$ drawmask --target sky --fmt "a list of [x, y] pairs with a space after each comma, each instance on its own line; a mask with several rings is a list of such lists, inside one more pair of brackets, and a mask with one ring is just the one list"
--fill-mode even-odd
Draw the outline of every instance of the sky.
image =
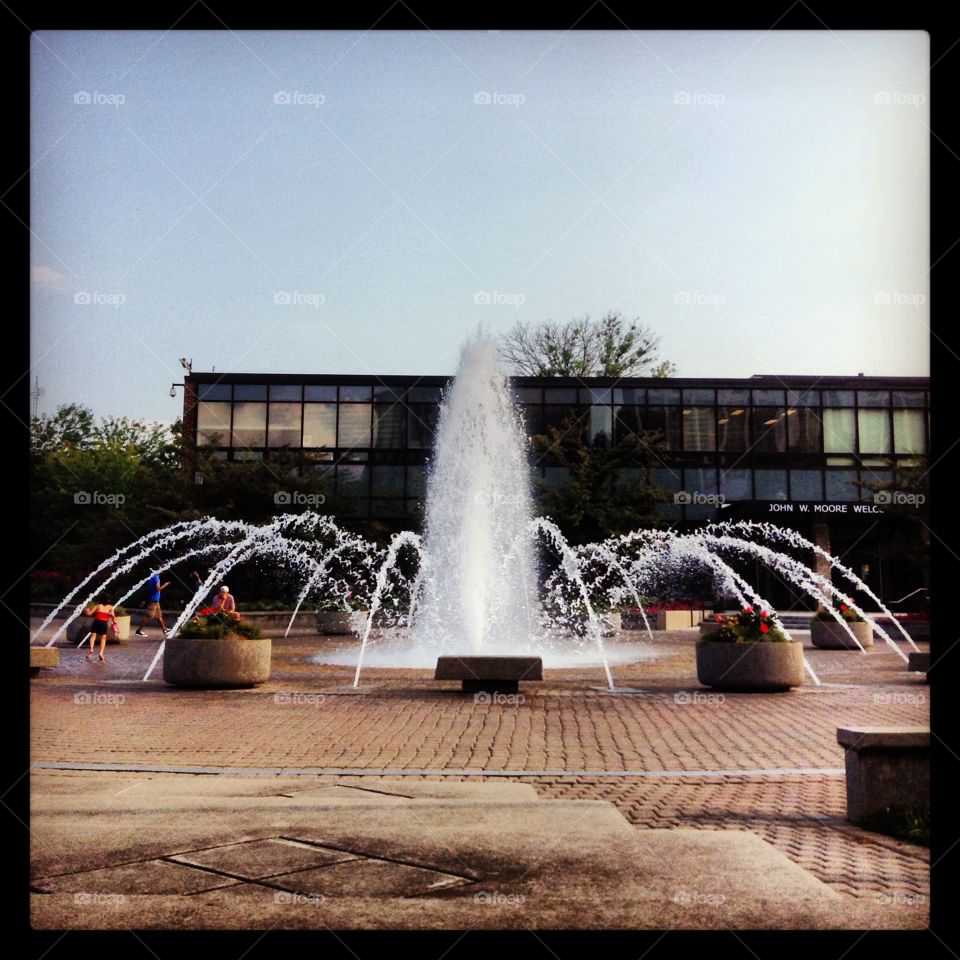
[[31, 386], [39, 378], [41, 413], [78, 401], [98, 414], [172, 421], [182, 409], [180, 356], [192, 359], [194, 371], [443, 375], [455, 373], [461, 343], [479, 326], [496, 336], [515, 325], [620, 311], [660, 333], [660, 353], [685, 377], [766, 374], [929, 375], [929, 38], [925, 32], [586, 32], [251, 32], [47, 31], [32, 34], [31, 156]]

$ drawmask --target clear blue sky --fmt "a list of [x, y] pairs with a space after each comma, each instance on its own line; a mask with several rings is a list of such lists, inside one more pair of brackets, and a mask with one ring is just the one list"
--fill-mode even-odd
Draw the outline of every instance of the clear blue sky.
[[928, 374], [928, 36], [922, 32], [568, 32], [250, 32], [77, 32], [37, 32], [32, 39], [32, 370], [45, 390], [42, 411], [73, 400], [105, 413], [172, 421], [182, 406], [168, 388], [183, 375], [176, 358], [191, 357], [196, 371], [452, 374], [461, 340], [481, 322], [495, 335], [519, 321], [559, 320], [617, 309], [653, 325], [681, 376], [780, 374]]

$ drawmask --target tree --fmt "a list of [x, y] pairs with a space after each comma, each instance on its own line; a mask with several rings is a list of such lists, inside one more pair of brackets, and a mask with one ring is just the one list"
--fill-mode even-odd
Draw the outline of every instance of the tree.
[[630, 432], [615, 442], [602, 432], [592, 442], [588, 441], [584, 418], [572, 413], [557, 426], [549, 426], [548, 433], [535, 436], [531, 442], [546, 464], [565, 468], [569, 471], [568, 480], [554, 488], [542, 482], [540, 492], [541, 511], [556, 521], [570, 542], [576, 544], [596, 542], [643, 527], [663, 527], [664, 521], [656, 506], [666, 495], [652, 479], [650, 471], [663, 462], [666, 452], [665, 440], [659, 431]]
[[561, 323], [549, 321], [530, 326], [518, 323], [498, 340], [501, 353], [516, 375], [542, 377], [619, 377], [642, 376], [667, 377], [675, 371], [674, 365], [657, 357], [656, 351], [660, 338], [637, 320], [628, 321], [618, 311], [612, 311], [595, 321], [588, 316]]

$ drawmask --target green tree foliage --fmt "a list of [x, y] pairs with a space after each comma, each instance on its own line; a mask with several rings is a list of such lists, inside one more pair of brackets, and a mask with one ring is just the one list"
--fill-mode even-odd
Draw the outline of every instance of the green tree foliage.
[[661, 338], [637, 320], [629, 321], [619, 312], [611, 311], [595, 321], [588, 316], [561, 323], [547, 321], [533, 325], [517, 324], [498, 340], [499, 349], [514, 374], [522, 376], [551, 377], [619, 377], [642, 376], [667, 377], [674, 372], [674, 365], [657, 357], [656, 350]]

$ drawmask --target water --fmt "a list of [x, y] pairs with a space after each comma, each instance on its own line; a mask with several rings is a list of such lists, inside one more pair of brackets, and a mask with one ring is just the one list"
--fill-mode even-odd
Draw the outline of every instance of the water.
[[[59, 603], [34, 636], [39, 635], [67, 605], [76, 604], [47, 645], [53, 644], [96, 597], [114, 595], [119, 577], [134, 576], [116, 605], [141, 590], [157, 562], [166, 570], [202, 561], [213, 564], [207, 577], [170, 629], [173, 637], [236, 565], [267, 557], [288, 573], [298, 593], [287, 634], [303, 604], [333, 600], [346, 611], [359, 603], [370, 611], [354, 642], [316, 655], [314, 661], [354, 666], [354, 685], [359, 685], [364, 666], [431, 668], [439, 655], [530, 654], [542, 656], [545, 666], [601, 669], [610, 689], [616, 689], [611, 665], [639, 662], [653, 655], [644, 642], [606, 644], [602, 607], [636, 605], [652, 638], [642, 598], [659, 595], [695, 567], [708, 571], [718, 592], [767, 609], [774, 609], [732, 566], [733, 558], [760, 562], [827, 609], [850, 632], [837, 609], [852, 590], [864, 593], [889, 614], [869, 587], [838, 560], [790, 529], [748, 522], [711, 524], [689, 533], [644, 530], [573, 548], [550, 518], [534, 517], [525, 436], [492, 340], [478, 335], [464, 346], [457, 375], [444, 397], [427, 487], [424, 537], [407, 530], [394, 536], [386, 549], [338, 527], [334, 519], [311, 512], [281, 515], [261, 526], [212, 518], [175, 524], [140, 538], [107, 559]], [[843, 589], [775, 545], [827, 557]], [[851, 604], [905, 661], [907, 655], [870, 614]], [[164, 654], [161, 643], [144, 679], [148, 679]], [[900, 623], [891, 618], [909, 646], [917, 648]], [[807, 663], [812, 681], [820, 682]]]

